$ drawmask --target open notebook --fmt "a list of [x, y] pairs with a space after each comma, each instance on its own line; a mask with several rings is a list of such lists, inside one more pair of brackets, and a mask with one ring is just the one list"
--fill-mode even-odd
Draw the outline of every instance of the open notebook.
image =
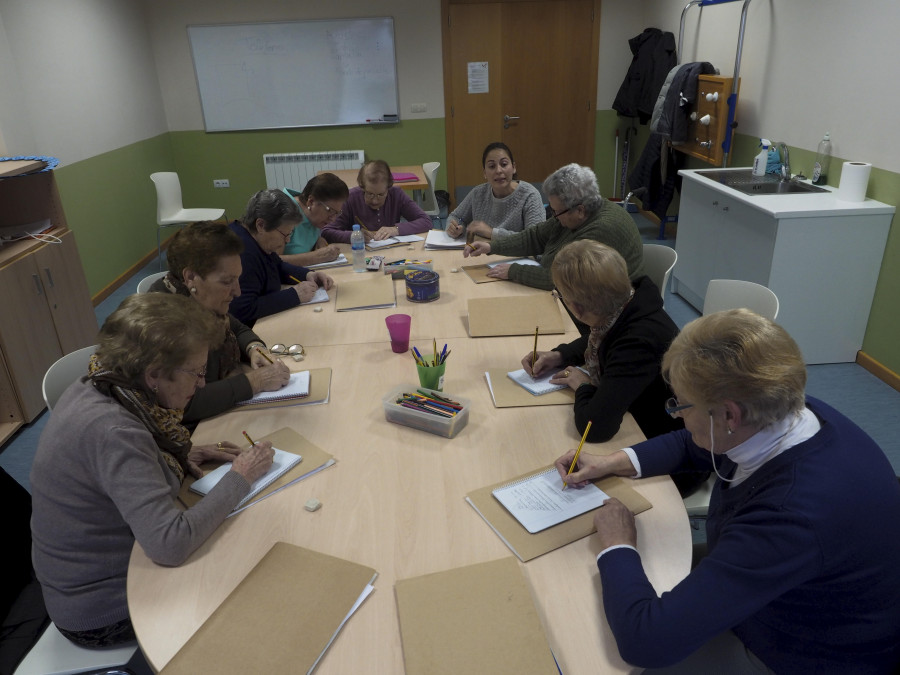
[[288, 384], [284, 387], [276, 391], [260, 392], [256, 394], [250, 399], [236, 403], [237, 406], [256, 405], [254, 404], [277, 402], [308, 397], [310, 390], [310, 371], [304, 371], [291, 374]]
[[423, 237], [416, 235], [398, 235], [381, 240], [369, 240], [366, 244], [366, 248], [372, 251], [399, 246], [405, 243], [412, 243], [420, 241], [423, 241]]
[[[275, 455], [270, 469], [253, 483], [249, 493], [235, 506], [235, 511], [240, 509], [263, 490], [280, 477], [302, 461], [302, 456], [274, 448]], [[205, 497], [231, 469], [231, 464], [225, 464], [206, 474], [191, 485], [190, 490]]]
[[525, 389], [533, 395], [538, 396], [567, 388], [567, 385], [551, 384], [550, 379], [559, 371], [553, 370], [542, 376], [535, 378], [527, 374], [523, 368], [519, 370], [508, 372], [507, 377], [517, 384]]

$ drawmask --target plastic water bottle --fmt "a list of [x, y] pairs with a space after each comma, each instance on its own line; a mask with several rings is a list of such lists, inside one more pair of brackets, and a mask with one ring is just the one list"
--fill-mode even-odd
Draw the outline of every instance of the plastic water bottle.
[[812, 184], [827, 184], [827, 175], [829, 168], [831, 156], [832, 146], [830, 139], [830, 135], [827, 131], [818, 145], [817, 153], [811, 180]]
[[352, 261], [354, 272], [366, 272], [365, 249], [365, 240], [359, 224], [353, 224], [350, 240], [352, 252]]

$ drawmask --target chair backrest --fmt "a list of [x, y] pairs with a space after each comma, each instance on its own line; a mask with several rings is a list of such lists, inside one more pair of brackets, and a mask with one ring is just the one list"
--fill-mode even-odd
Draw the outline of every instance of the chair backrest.
[[137, 286], [137, 293], [141, 294], [149, 292], [151, 285], [157, 280], [167, 275], [167, 271], [154, 273], [142, 279]]
[[44, 377], [42, 386], [43, 396], [49, 410], [55, 406], [63, 392], [74, 382], [81, 377], [87, 374], [90, 357], [96, 350], [98, 346], [94, 345], [77, 350], [64, 356], [51, 365]]
[[159, 172], [149, 175], [155, 185], [157, 194], [157, 222], [159, 226], [183, 210], [181, 187], [178, 174], [174, 172]]
[[440, 166], [440, 162], [429, 162], [423, 164], [423, 169], [428, 183], [428, 187], [423, 194], [423, 203], [422, 207], [426, 214], [430, 216], [437, 216], [441, 213], [437, 202], [434, 189], [437, 172]]
[[643, 244], [643, 260], [645, 273], [657, 286], [662, 297], [665, 297], [665, 290], [672, 271], [677, 261], [677, 255], [676, 250], [668, 246], [652, 244]]
[[709, 282], [703, 306], [703, 315], [723, 310], [739, 308], [746, 308], [758, 314], [774, 321], [777, 317], [779, 309], [779, 302], [777, 296], [767, 287], [749, 281], [722, 279], [714, 279]]

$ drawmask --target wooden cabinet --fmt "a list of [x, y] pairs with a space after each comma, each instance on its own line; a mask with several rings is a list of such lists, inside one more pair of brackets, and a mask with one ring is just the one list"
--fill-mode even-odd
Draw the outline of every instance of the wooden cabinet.
[[[673, 148], [714, 165], [721, 165], [724, 154], [723, 144], [729, 131], [728, 124], [728, 99], [731, 95], [733, 79], [712, 75], [699, 75], [697, 98], [694, 103], [688, 128], [688, 137], [685, 143], [673, 146]], [[735, 109], [737, 105], [738, 91], [735, 98]]]
[[855, 203], [838, 201], [832, 190], [821, 194], [747, 196], [689, 170], [684, 172], [676, 250], [679, 258], [673, 272], [673, 290], [701, 312], [708, 281], [717, 278], [747, 280], [767, 286], [778, 296], [780, 307], [777, 320], [800, 345], [807, 363], [853, 362], [862, 343], [895, 207], [871, 200]]
[[[17, 217], [22, 225], [48, 220], [53, 229], [48, 233], [59, 239], [59, 244], [28, 239], [0, 245], [0, 335], [0, 444], [21, 424], [31, 422], [45, 407], [42, 392], [43, 377], [48, 367], [64, 354], [95, 343], [98, 327], [75, 241], [74, 233], [66, 228], [52, 172], [0, 179], [0, 225], [6, 233], [15, 230]], [[35, 199], [47, 199], [43, 205]]]

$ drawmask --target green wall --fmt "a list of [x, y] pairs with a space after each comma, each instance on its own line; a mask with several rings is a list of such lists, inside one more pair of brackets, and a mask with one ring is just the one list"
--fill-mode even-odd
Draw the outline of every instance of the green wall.
[[[219, 133], [209, 134], [202, 131], [172, 132], [57, 169], [57, 180], [69, 225], [75, 232], [91, 293], [96, 295], [156, 247], [155, 191], [148, 175], [155, 171], [178, 170], [182, 185], [185, 206], [224, 207], [229, 218], [239, 218], [250, 195], [266, 186], [262, 157], [266, 153], [364, 149], [368, 158], [382, 158], [394, 165], [439, 161], [443, 165], [437, 179], [438, 187], [446, 189], [446, 152], [444, 119], [405, 121], [390, 127], [347, 127]], [[900, 371], [900, 233], [894, 226], [889, 237], [862, 350], [894, 372]], [[594, 166], [602, 194], [609, 196], [613, 188], [613, 161], [616, 128], [620, 130], [620, 154], [628, 121], [619, 118], [612, 109], [597, 111]], [[895, 206], [900, 205], [900, 174], [873, 168], [867, 196]], [[732, 150], [732, 166], [749, 166], [757, 150], [758, 138], [737, 134]], [[794, 172], [810, 173], [815, 153], [791, 148], [791, 161]], [[638, 125], [631, 152], [630, 168], [634, 167], [648, 135], [648, 127]], [[838, 186], [842, 159], [834, 157], [828, 183]], [[214, 189], [213, 179], [229, 178], [231, 188]], [[669, 211], [677, 213], [677, 201]]]

